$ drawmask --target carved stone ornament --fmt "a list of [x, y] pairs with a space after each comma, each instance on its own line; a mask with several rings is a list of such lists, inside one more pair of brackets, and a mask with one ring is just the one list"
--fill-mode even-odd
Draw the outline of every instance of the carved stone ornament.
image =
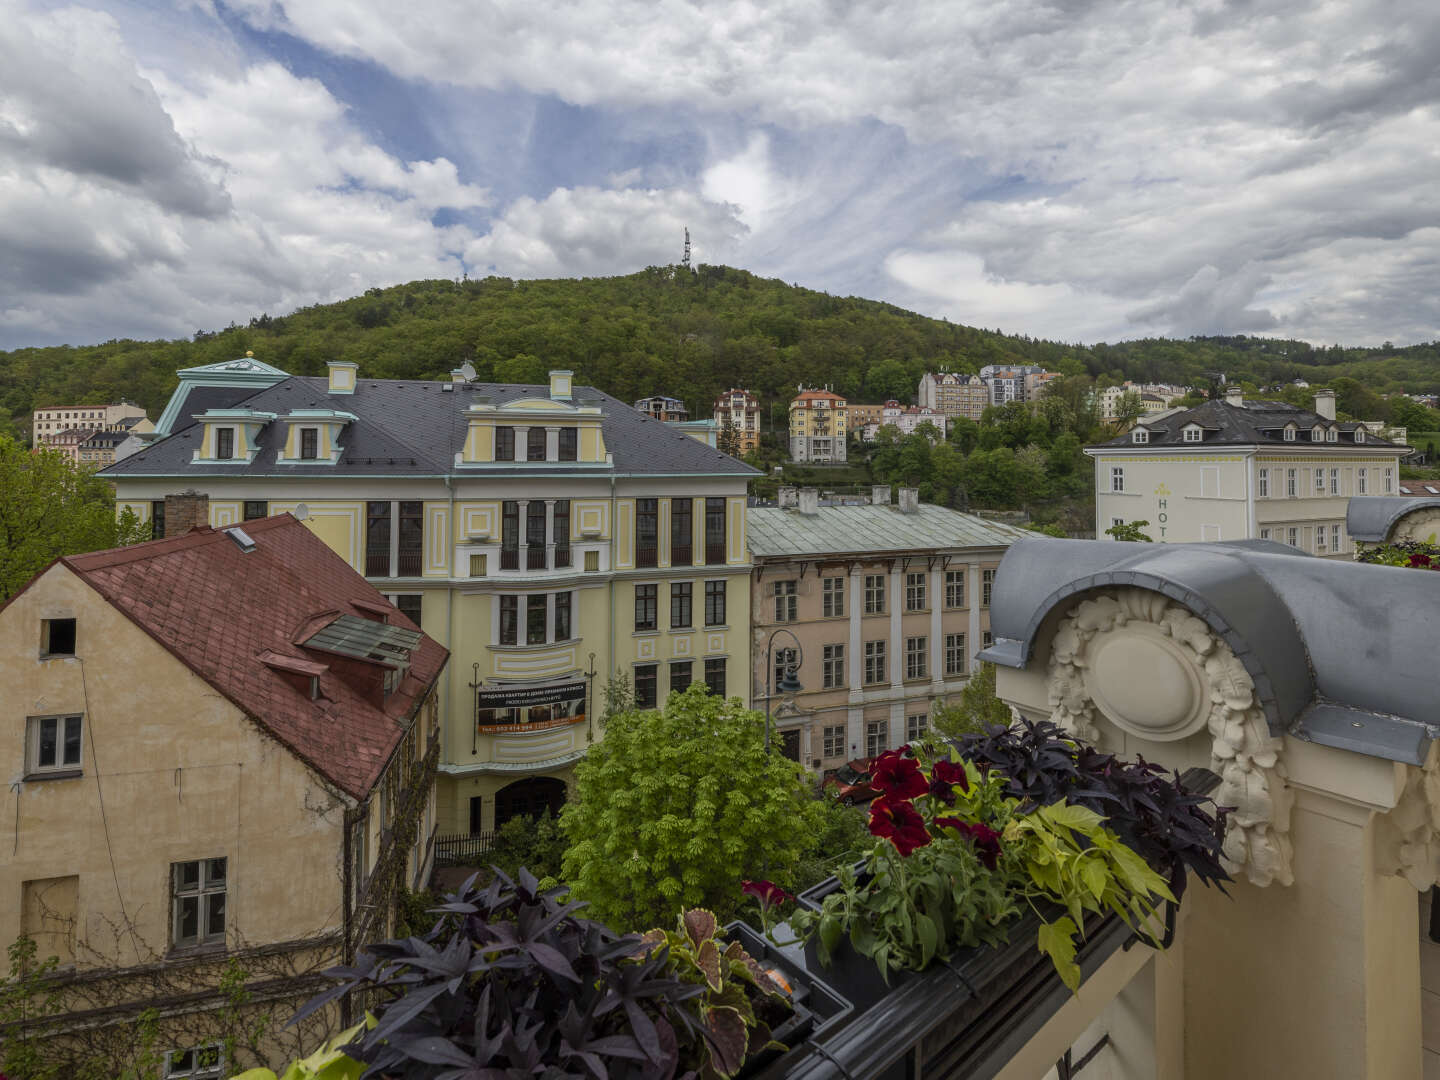
[[1397, 521], [1392, 531], [1391, 541], [1411, 540], [1424, 542], [1440, 535], [1440, 507], [1425, 507], [1406, 514]]
[[1405, 766], [1405, 783], [1395, 808], [1377, 820], [1376, 857], [1380, 872], [1401, 875], [1416, 888], [1423, 891], [1440, 882], [1440, 751], [1433, 748], [1424, 767]]
[[1288, 835], [1292, 799], [1280, 754], [1284, 741], [1272, 736], [1249, 674], [1223, 639], [1185, 607], [1154, 591], [1123, 587], [1091, 595], [1068, 612], [1056, 631], [1049, 664], [1048, 690], [1053, 722], [1080, 737], [1095, 742], [1101, 734], [1096, 721], [1102, 716], [1127, 733], [1152, 741], [1177, 741], [1207, 728], [1211, 739], [1211, 765], [1223, 782], [1212, 795], [1217, 805], [1231, 807], [1223, 848], [1224, 864], [1231, 873], [1243, 872], [1254, 885], [1291, 884], [1291, 846]]

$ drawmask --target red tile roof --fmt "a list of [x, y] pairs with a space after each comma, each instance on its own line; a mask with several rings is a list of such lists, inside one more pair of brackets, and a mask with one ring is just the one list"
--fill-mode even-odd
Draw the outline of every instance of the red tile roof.
[[[424, 636], [399, 687], [380, 704], [378, 690], [367, 692], [363, 679], [353, 679], [354, 664], [293, 645], [298, 631], [322, 613], [355, 612], [367, 616], [383, 603], [391, 624], [418, 629], [343, 560], [290, 514], [243, 523], [256, 546], [246, 553], [224, 531], [203, 527], [181, 536], [59, 560], [318, 773], [358, 800], [368, 795], [405, 733], [405, 721], [436, 681], [448, 658], [448, 650]], [[280, 669], [277, 660], [297, 660], [292, 672], [307, 662], [324, 666], [318, 699], [311, 701], [305, 681]]]

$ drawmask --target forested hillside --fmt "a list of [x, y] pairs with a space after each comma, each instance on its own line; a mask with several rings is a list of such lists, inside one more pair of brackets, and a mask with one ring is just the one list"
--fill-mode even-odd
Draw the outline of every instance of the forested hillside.
[[1440, 391], [1440, 343], [1403, 348], [1313, 348], [1301, 342], [1243, 337], [1136, 341], [1086, 347], [1013, 336], [928, 318], [879, 301], [836, 297], [722, 266], [702, 266], [692, 273], [676, 267], [655, 267], [624, 277], [541, 280], [419, 281], [296, 312], [257, 314], [248, 325], [196, 333], [190, 341], [124, 341], [0, 352], [0, 428], [21, 436], [29, 412], [36, 406], [134, 400], [157, 416], [174, 383], [175, 369], [229, 359], [246, 352], [295, 374], [322, 374], [327, 359], [356, 360], [364, 376], [438, 378], [468, 359], [484, 380], [541, 382], [550, 367], [570, 367], [580, 379], [628, 400], [659, 392], [682, 397], [695, 415], [707, 415], [714, 395], [735, 384], [756, 390], [772, 405], [784, 400], [798, 383], [829, 384], [856, 401], [909, 400], [922, 372], [939, 367], [972, 371], [991, 363], [1036, 363], [1074, 374], [1199, 384], [1214, 370], [1257, 383], [1353, 376], [1380, 393], [1392, 389]]

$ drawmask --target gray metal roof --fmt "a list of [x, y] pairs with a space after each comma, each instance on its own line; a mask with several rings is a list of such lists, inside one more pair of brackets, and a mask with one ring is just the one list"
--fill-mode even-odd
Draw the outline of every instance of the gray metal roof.
[[1107, 586], [1136, 586], [1160, 592], [1187, 606], [1230, 645], [1253, 679], [1273, 732], [1397, 761], [1421, 765], [1431, 741], [1440, 731], [1440, 695], [1436, 695], [1430, 627], [1440, 606], [1440, 573], [1312, 558], [1287, 546], [1260, 541], [1198, 544], [1156, 544], [1064, 540], [1032, 536], [1011, 546], [997, 574], [990, 615], [996, 642], [980, 658], [1019, 669], [1029, 665], [1035, 638], [1045, 617], [1077, 594]]
[[[549, 386], [493, 383], [450, 384], [430, 381], [358, 379], [353, 395], [330, 395], [326, 378], [291, 376], [272, 386], [252, 392], [225, 387], [192, 387], [174, 433], [102, 471], [104, 476], [199, 476], [213, 466], [191, 462], [204, 432], [189, 417], [214, 407], [240, 407], [281, 416], [301, 410], [342, 408], [358, 418], [344, 428], [338, 442], [345, 449], [338, 463], [275, 464], [286, 438], [285, 424], [272, 421], [259, 433], [256, 458], [245, 465], [229, 464], [217, 467], [225, 476], [431, 476], [477, 472], [473, 467], [455, 469], [455, 455], [463, 449], [467, 428], [466, 410], [482, 396], [496, 404], [550, 395]], [[596, 389], [575, 386], [573, 403], [602, 408], [605, 445], [613, 455], [615, 475], [679, 474], [753, 476], [755, 469]], [[486, 471], [505, 476], [523, 475], [512, 466], [500, 465]], [[554, 469], [536, 471], [554, 476]]]
[[922, 504], [913, 513], [902, 512], [896, 505], [821, 506], [813, 516], [796, 509], [754, 508], [747, 509], [747, 534], [751, 553], [756, 558], [967, 548], [1004, 547], [1024, 537], [1035, 536], [1033, 532], [934, 505]]
[[[1358, 422], [1327, 420], [1315, 412], [1282, 401], [1246, 400], [1240, 407], [1221, 400], [1211, 400], [1188, 409], [1138, 419], [1137, 423], [1150, 433], [1146, 444], [1135, 444], [1130, 432], [1094, 446], [1108, 448], [1139, 446], [1177, 446], [1193, 449], [1197, 446], [1214, 445], [1276, 446], [1289, 450], [1396, 449], [1400, 446], [1366, 430], [1363, 443], [1354, 443], [1354, 431], [1364, 426]], [[1316, 425], [1338, 428], [1337, 442], [1311, 442], [1309, 432]], [[1204, 430], [1201, 443], [1184, 442], [1182, 428], [1194, 423]], [[1298, 429], [1295, 441], [1284, 441], [1282, 432], [1288, 423], [1294, 423]]]
[[1347, 509], [1347, 532], [1353, 539], [1370, 543], [1380, 543], [1387, 540], [1396, 522], [1405, 515], [1419, 509], [1431, 507], [1440, 507], [1440, 497], [1418, 497], [1367, 496], [1350, 498]]

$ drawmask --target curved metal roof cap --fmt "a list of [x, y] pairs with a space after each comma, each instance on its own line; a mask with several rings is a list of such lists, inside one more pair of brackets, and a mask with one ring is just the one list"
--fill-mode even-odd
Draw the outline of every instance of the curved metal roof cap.
[[1021, 668], [1030, 660], [1036, 634], [1050, 611], [1076, 594], [1104, 587], [1136, 586], [1163, 593], [1190, 609], [1228, 643], [1253, 679], [1272, 732], [1282, 732], [1313, 699], [1313, 683], [1304, 643], [1284, 604], [1244, 560], [1258, 556], [1268, 560], [1303, 561], [1309, 558], [1287, 546], [1268, 543], [1152, 544], [1036, 538], [1013, 543], [997, 571], [990, 622], [998, 645], [1002, 638], [1010, 639], [1010, 648], [987, 650], [981, 658]]
[[997, 645], [980, 653], [983, 659], [1021, 668], [1030, 660], [1036, 633], [1049, 612], [1075, 594], [1098, 588], [1131, 585], [1162, 592], [1191, 609], [1228, 642], [1253, 678], [1272, 730], [1394, 760], [1422, 763], [1432, 735], [1429, 725], [1440, 725], [1440, 701], [1435, 693], [1427, 618], [1440, 611], [1440, 573], [1311, 558], [1284, 545], [1261, 542], [1159, 545], [1033, 538], [1012, 544], [997, 573], [990, 614]]
[[1400, 518], [1415, 510], [1431, 507], [1440, 507], [1440, 497], [1365, 496], [1350, 498], [1347, 509], [1347, 532], [1353, 539], [1369, 543], [1383, 543], [1389, 538], [1391, 530]]

